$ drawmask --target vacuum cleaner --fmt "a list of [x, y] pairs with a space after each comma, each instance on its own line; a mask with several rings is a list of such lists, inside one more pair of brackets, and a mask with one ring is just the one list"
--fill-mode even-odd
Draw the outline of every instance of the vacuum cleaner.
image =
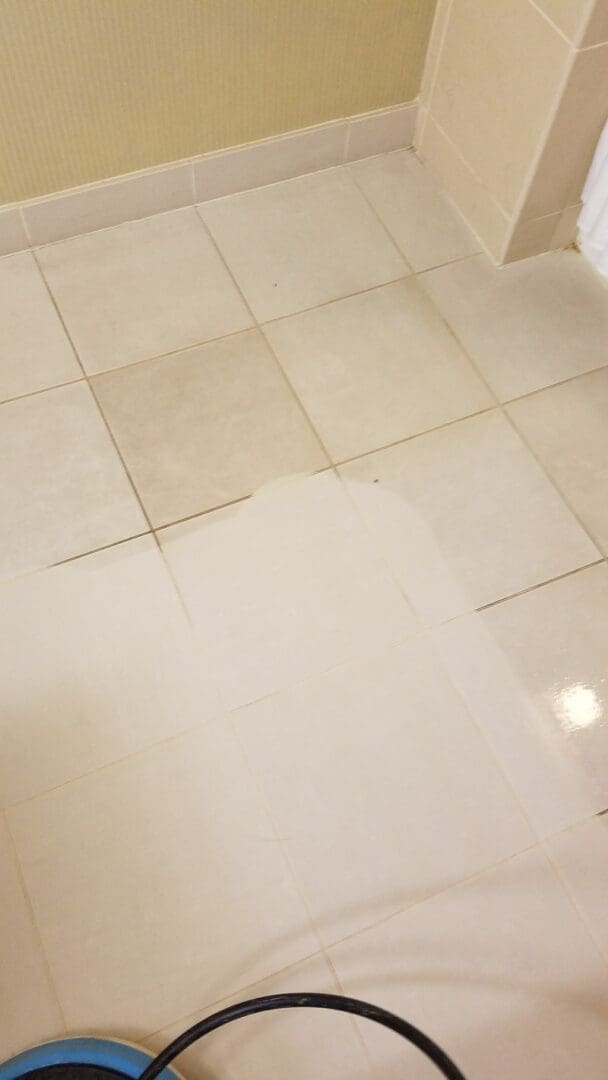
[[345, 996], [321, 993], [287, 993], [259, 997], [229, 1006], [194, 1024], [175, 1039], [156, 1056], [130, 1044], [103, 1038], [68, 1038], [43, 1044], [25, 1051], [0, 1066], [0, 1080], [114, 1080], [183, 1080], [170, 1065], [176, 1057], [205, 1035], [244, 1016], [281, 1009], [314, 1008], [344, 1012], [373, 1021], [395, 1032], [414, 1045], [435, 1065], [439, 1073], [450, 1080], [465, 1080], [463, 1074], [449, 1057], [435, 1042], [413, 1025], [396, 1015], [374, 1005]]

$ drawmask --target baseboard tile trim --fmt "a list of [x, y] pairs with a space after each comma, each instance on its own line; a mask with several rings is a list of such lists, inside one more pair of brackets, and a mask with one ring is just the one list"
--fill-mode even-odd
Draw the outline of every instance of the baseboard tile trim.
[[412, 146], [418, 107], [417, 100], [326, 123], [94, 183], [0, 208], [0, 256], [21, 251], [220, 197], [233, 194], [363, 158]]

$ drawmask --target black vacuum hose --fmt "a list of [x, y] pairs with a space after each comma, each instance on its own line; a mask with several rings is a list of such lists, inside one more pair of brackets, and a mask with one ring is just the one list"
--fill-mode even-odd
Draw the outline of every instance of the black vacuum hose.
[[196, 1023], [180, 1035], [153, 1059], [141, 1075], [140, 1080], [155, 1080], [159, 1075], [175, 1058], [203, 1036], [239, 1018], [257, 1013], [288, 1008], [318, 1008], [344, 1012], [369, 1019], [394, 1031], [413, 1044], [434, 1063], [440, 1072], [449, 1080], [465, 1080], [464, 1076], [442, 1049], [416, 1027], [397, 1016], [377, 1006], [344, 996], [320, 993], [286, 993], [260, 997], [230, 1006]]

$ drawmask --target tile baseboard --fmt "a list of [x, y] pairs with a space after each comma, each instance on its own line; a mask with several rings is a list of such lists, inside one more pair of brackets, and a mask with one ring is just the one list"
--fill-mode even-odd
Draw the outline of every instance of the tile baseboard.
[[409, 147], [413, 144], [418, 104], [412, 101], [295, 131], [75, 188], [0, 208], [0, 255], [36, 247], [115, 225], [273, 183], [378, 154]]

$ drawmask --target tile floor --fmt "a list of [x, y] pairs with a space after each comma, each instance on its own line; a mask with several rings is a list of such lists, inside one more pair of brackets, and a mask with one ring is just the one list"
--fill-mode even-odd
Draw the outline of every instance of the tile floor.
[[[608, 291], [577, 253], [566, 250], [495, 270], [411, 152], [398, 152], [0, 259], [0, 727], [0, 1060], [40, 1039], [68, 1032], [113, 1032], [156, 1048], [220, 1001], [278, 989], [344, 990], [400, 1011], [444, 1044], [470, 1080], [601, 1080], [608, 1060], [608, 765]], [[437, 1074], [393, 1037], [340, 1017], [302, 1013], [249, 1020], [190, 1051], [181, 1068], [193, 1080], [430, 1078]]]

